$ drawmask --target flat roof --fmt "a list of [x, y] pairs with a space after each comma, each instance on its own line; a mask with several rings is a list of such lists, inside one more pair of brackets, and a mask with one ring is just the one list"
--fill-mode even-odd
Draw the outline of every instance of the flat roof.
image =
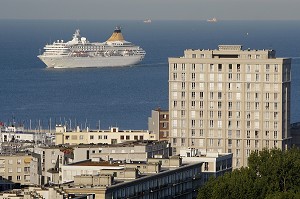
[[[66, 165], [67, 166], [120, 166], [121, 164], [121, 163], [111, 163], [108, 161], [104, 161], [96, 162], [89, 160], [84, 160], [86, 161], [77, 162]], [[123, 162], [122, 164], [123, 165]]]

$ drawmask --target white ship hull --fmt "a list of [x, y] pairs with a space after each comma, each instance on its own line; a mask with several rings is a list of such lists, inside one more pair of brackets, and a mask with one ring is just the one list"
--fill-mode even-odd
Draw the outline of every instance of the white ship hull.
[[130, 56], [118, 56], [104, 57], [100, 56], [92, 57], [81, 57], [59, 56], [46, 56], [40, 55], [37, 57], [47, 65], [47, 68], [79, 68], [100, 67], [114, 67], [129, 66], [134, 65], [142, 61], [142, 60], [144, 56], [140, 55]]

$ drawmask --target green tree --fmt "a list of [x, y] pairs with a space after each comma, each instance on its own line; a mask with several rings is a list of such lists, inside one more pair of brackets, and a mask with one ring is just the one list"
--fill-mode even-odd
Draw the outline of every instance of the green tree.
[[210, 179], [204, 186], [199, 189], [198, 195], [198, 199], [224, 199], [231, 198], [264, 199], [279, 198], [277, 199], [286, 198], [300, 198], [300, 150], [296, 148], [293, 148], [288, 150], [282, 150], [276, 149], [268, 150], [266, 149], [259, 152], [253, 152], [248, 159], [248, 167], [246, 168], [237, 169], [230, 173], [227, 173], [223, 176], [214, 179]]

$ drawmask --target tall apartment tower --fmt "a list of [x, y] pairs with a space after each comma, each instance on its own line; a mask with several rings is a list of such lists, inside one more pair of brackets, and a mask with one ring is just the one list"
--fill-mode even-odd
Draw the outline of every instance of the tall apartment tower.
[[290, 117], [291, 59], [275, 58], [275, 50], [243, 50], [241, 45], [220, 45], [218, 50], [184, 50], [184, 57], [174, 58], [169, 58], [169, 93], [170, 141], [173, 147], [173, 154], [178, 154], [180, 149], [195, 148], [203, 153], [210, 152], [233, 153], [233, 168], [247, 166], [247, 159], [252, 151], [258, 151], [264, 148], [275, 148], [285, 149], [290, 146], [291, 140], [289, 127]]

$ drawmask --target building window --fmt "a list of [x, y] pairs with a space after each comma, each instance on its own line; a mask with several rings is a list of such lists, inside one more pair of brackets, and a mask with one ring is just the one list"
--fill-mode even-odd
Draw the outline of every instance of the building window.
[[181, 146], [185, 146], [185, 138], [181, 138]]
[[196, 77], [195, 73], [190, 74], [192, 75], [192, 81], [195, 81]]
[[177, 73], [173, 73], [173, 80], [177, 80]]
[[255, 140], [255, 148], [258, 148], [259, 146], [259, 141], [257, 140]]
[[210, 92], [210, 99], [213, 99], [213, 92]]
[[222, 64], [218, 64], [218, 72], [222, 72]]
[[200, 92], [200, 99], [203, 99], [203, 95], [204, 97], [203, 93], [204, 92]]
[[232, 139], [228, 139], [228, 147], [232, 147]]
[[200, 82], [199, 85], [200, 90], [204, 90], [204, 83], [202, 82]]
[[268, 74], [266, 74], [266, 81], [269, 81], [270, 79], [270, 75]]
[[222, 107], [222, 102], [218, 102], [218, 109], [221, 109]]
[[239, 147], [241, 146], [241, 140], [236, 140], [236, 146]]
[[192, 99], [195, 99], [195, 92], [192, 92], [191, 95]]
[[209, 120], [210, 126], [212, 129], [214, 126], [214, 120]]
[[236, 138], [240, 138], [240, 130], [236, 130]]
[[232, 118], [232, 111], [228, 111], [228, 118]]
[[195, 68], [195, 64], [192, 64], [192, 69], [194, 72]]
[[232, 102], [228, 102], [228, 109], [232, 109]]
[[214, 102], [212, 101], [210, 101], [210, 108], [213, 109], [214, 107]]
[[210, 64], [210, 72], [214, 72], [214, 65], [212, 64]]
[[274, 108], [276, 111], [278, 107], [278, 103], [275, 102], [274, 104]]
[[200, 134], [199, 134], [202, 138], [204, 135], [204, 130], [202, 129], [200, 129]]
[[229, 64], [229, 72], [232, 72], [232, 64]]
[[218, 111], [218, 118], [221, 118], [222, 116], [222, 112], [220, 111]]
[[218, 92], [218, 99], [222, 99], [222, 92]]
[[251, 136], [250, 132], [251, 131], [247, 131], [247, 138], [250, 138], [250, 134]]
[[209, 166], [208, 162], [205, 162], [204, 165], [204, 171], [208, 171], [209, 170]]
[[232, 98], [232, 92], [228, 92], [228, 99], [231, 100]]
[[237, 72], [240, 72], [240, 64], [237, 64]]
[[213, 118], [213, 111], [209, 111], [210, 115], [210, 118]]
[[246, 140], [246, 146], [249, 147], [250, 147], [251, 143], [251, 141], [250, 140]]
[[195, 134], [195, 129], [191, 129], [191, 134], [194, 138]]

